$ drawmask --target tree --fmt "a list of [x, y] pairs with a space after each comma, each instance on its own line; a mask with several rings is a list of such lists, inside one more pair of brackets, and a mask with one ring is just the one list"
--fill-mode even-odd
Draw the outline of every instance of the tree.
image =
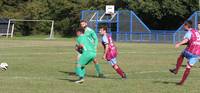
[[147, 24], [148, 24], [149, 27], [153, 29], [176, 29], [182, 24], [184, 20], [188, 18], [188, 16], [192, 14], [194, 12], [198, 10], [198, 4], [197, 0], [136, 0], [134, 1], [129, 1], [129, 8], [137, 13], [142, 20]]
[[[28, 19], [51, 19], [55, 21], [55, 28], [54, 30], [58, 33], [63, 36], [69, 36], [74, 35], [74, 34], [73, 30], [79, 26], [80, 14], [81, 10], [103, 10], [105, 9], [105, 5], [111, 4], [116, 6], [116, 10], [123, 9], [133, 10], [148, 26], [149, 27], [153, 29], [176, 29], [181, 25], [183, 21], [189, 17], [193, 12], [198, 10], [198, 0], [0, 0], [0, 18], [5, 18]], [[21, 24], [17, 26], [18, 31], [20, 31], [25, 35], [30, 35], [36, 33], [42, 34], [46, 33], [45, 30], [50, 25], [46, 23], [36, 23], [32, 22], [34, 23], [21, 23]], [[37, 25], [42, 25], [42, 28], [41, 26]], [[24, 29], [19, 29], [22, 28]]]

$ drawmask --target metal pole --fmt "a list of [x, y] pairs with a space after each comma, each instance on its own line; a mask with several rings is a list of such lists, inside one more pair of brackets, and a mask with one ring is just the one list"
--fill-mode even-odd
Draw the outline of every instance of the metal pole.
[[118, 34], [120, 33], [119, 29], [120, 31], [119, 26], [120, 26], [119, 23], [120, 19], [119, 21], [119, 15], [120, 11], [115, 12], [117, 13], [117, 28], [116, 37], [116, 41], [119, 41], [118, 37], [119, 35]]
[[14, 22], [12, 25], [11, 35], [11, 39], [13, 37], [14, 29]]
[[82, 9], [81, 14], [81, 18], [80, 16], [81, 20], [83, 20], [84, 16], [83, 13], [84, 15], [84, 11]]
[[176, 35], [175, 37], [176, 33], [173, 33], [173, 44], [176, 44]]
[[99, 23], [98, 19], [99, 15], [99, 11], [98, 10], [95, 12], [95, 16], [97, 12], [97, 15], [95, 19], [95, 23], [96, 27], [95, 30], [97, 31], [95, 31], [97, 35], [98, 31]]
[[9, 19], [7, 30], [7, 34], [6, 37], [7, 39], [9, 34], [10, 22], [12, 20]]
[[132, 41], [133, 33], [133, 16], [131, 12], [129, 10], [130, 18], [130, 41]]
[[195, 29], [198, 29], [198, 12], [196, 12], [195, 15]]
[[53, 32], [54, 28], [54, 21], [52, 21], [51, 30], [50, 34], [50, 38], [48, 39], [53, 39], [54, 38], [53, 33], [54, 35], [54, 30]]

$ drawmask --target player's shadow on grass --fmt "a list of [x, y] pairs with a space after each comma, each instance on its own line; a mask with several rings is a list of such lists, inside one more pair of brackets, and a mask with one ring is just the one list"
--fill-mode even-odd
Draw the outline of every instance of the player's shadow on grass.
[[61, 80], [66, 80], [70, 82], [74, 82], [78, 79], [74, 80], [76, 79], [71, 79], [65, 78], [67, 79], [58, 79]]
[[[75, 72], [65, 71], [58, 71], [61, 73], [68, 74], [66, 75], [72, 76], [76, 76], [76, 73]], [[95, 75], [90, 75], [86, 74], [86, 77], [99, 78], [101, 77], [99, 77], [98, 77]], [[106, 77], [102, 77], [100, 78], [103, 79], [122, 79], [120, 78], [114, 78]], [[73, 82], [76, 80], [66, 79], [59, 79], [62, 80], [67, 80]]]
[[70, 76], [76, 76], [76, 73], [74, 72], [60, 71], [58, 72], [62, 73], [67, 74]]
[[[76, 73], [75, 72], [65, 71], [58, 71], [65, 74], [66, 74], [70, 76], [76, 76]], [[98, 77], [94, 75], [90, 75], [86, 74], [86, 77], [91, 77], [96, 78]]]
[[169, 81], [155, 81], [152, 83], [156, 83], [169, 84], [177, 84], [177, 82]]
[[[181, 67], [186, 67], [186, 65], [181, 65]], [[175, 64], [171, 64], [175, 66], [177, 65]]]

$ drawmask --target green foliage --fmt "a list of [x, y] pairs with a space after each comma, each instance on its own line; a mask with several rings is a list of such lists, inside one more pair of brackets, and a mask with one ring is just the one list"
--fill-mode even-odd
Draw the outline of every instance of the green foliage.
[[[79, 26], [80, 14], [81, 10], [96, 9], [103, 10], [105, 9], [105, 5], [110, 4], [112, 4], [116, 6], [116, 10], [121, 9], [127, 9], [135, 11], [144, 22], [154, 29], [172, 29], [176, 28], [190, 15], [195, 11], [197, 11], [199, 6], [198, 5], [198, 0], [0, 0], [0, 18], [5, 18], [28, 19], [50, 19], [55, 20], [55, 31], [59, 33], [63, 36], [66, 36], [73, 35], [73, 30], [77, 27]], [[20, 23], [17, 27], [17, 31], [21, 32], [24, 36], [23, 32], [29, 33], [25, 35], [30, 35], [37, 32], [36, 30], [40, 31], [38, 33], [44, 34], [47, 32], [43, 31], [45, 28], [49, 28], [49, 24], [45, 23], [27, 23], [23, 22], [25, 23]], [[41, 27], [40, 27], [36, 24], [41, 24]], [[26, 31], [31, 30], [30, 33]], [[24, 29], [19, 29], [19, 28], [23, 28]], [[28, 25], [31, 24], [33, 25]]]
[[155, 29], [175, 29], [182, 24], [182, 22], [186, 19], [194, 12], [198, 10], [198, 1], [196, 0], [136, 0], [134, 1], [129, 1], [129, 6], [130, 9], [135, 11], [143, 21], [149, 25], [151, 25], [148, 27], [151, 27]]

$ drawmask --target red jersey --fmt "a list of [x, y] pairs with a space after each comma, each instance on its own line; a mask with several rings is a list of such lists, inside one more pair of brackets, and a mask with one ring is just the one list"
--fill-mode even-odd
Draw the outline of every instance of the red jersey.
[[102, 44], [105, 50], [105, 48], [108, 43], [108, 50], [106, 56], [107, 61], [109, 61], [114, 58], [117, 57], [117, 49], [112, 40], [111, 36], [107, 34], [106, 36], [105, 34], [102, 38]]
[[200, 55], [200, 33], [194, 29], [193, 29], [189, 31], [193, 34], [191, 34], [191, 38], [190, 39], [187, 47], [186, 48], [187, 51], [195, 55]]

